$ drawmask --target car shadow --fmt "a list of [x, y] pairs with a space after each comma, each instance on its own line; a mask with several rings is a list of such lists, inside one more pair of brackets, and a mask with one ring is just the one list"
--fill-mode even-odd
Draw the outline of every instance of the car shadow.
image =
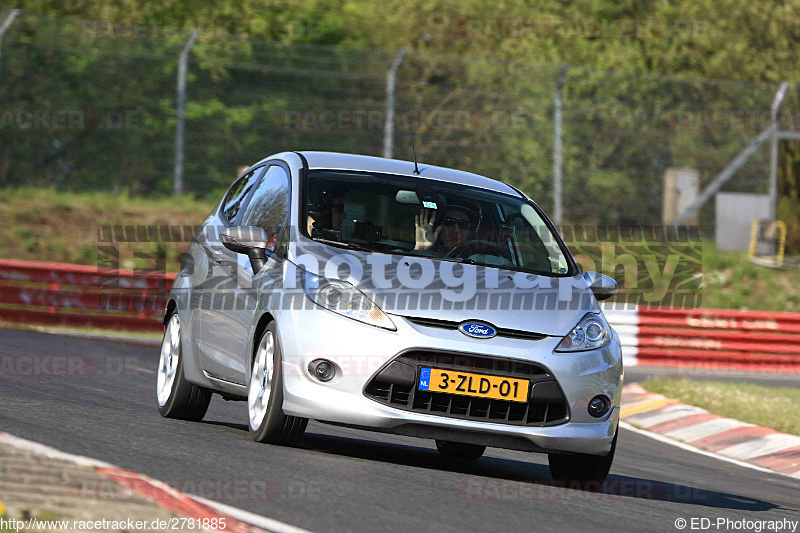
[[619, 497], [671, 502], [714, 508], [742, 511], [766, 511], [781, 507], [766, 501], [728, 493], [650, 479], [611, 474], [603, 484], [593, 481], [560, 482], [552, 480], [548, 466], [531, 462], [486, 456], [475, 462], [444, 459], [433, 449], [393, 443], [384, 443], [355, 438], [312, 433], [306, 433], [298, 446], [302, 449], [419, 468], [465, 474], [473, 477], [458, 480], [452, 485], [456, 497], [470, 501], [534, 501], [538, 500], [585, 501], [599, 501]]
[[[679, 503], [705, 507], [743, 511], [766, 511], [780, 509], [781, 506], [762, 500], [734, 494], [656, 480], [616, 474], [611, 474], [602, 485], [594, 481], [559, 482], [552, 480], [548, 465], [488, 455], [477, 461], [460, 461], [443, 458], [434, 448], [402, 443], [373, 441], [366, 437], [318, 433], [323, 427], [309, 427], [296, 449], [439, 471], [445, 471], [470, 476], [454, 481], [453, 486], [454, 496], [469, 501], [534, 501], [538, 500], [583, 501], [601, 501], [620, 497]], [[207, 420], [202, 423], [248, 432], [248, 425], [216, 420]], [[324, 431], [353, 431], [325, 425]], [[416, 440], [409, 437], [398, 437], [412, 441]]]
[[226, 427], [237, 430], [247, 432], [249, 428], [247, 424], [235, 423], [223, 421], [215, 420], [203, 420], [201, 423], [209, 425]]

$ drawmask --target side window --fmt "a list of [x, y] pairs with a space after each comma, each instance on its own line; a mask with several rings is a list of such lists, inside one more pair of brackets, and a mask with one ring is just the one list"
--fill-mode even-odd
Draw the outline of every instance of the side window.
[[243, 202], [250, 190], [256, 182], [256, 177], [264, 170], [262, 166], [241, 177], [229, 190], [224, 202], [223, 210], [223, 214], [229, 223], [233, 221], [240, 210]]
[[289, 209], [289, 175], [282, 167], [275, 165], [269, 167], [256, 188], [250, 201], [243, 214], [241, 225], [246, 226], [258, 226], [265, 230], [269, 237], [268, 248], [284, 256], [287, 246], [286, 238], [282, 238], [285, 227], [288, 221]]

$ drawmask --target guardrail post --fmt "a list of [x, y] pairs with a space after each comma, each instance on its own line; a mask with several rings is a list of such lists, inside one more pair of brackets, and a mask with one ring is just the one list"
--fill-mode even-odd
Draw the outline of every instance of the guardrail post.
[[553, 161], [553, 196], [554, 202], [553, 215], [553, 220], [556, 225], [561, 225], [562, 221], [562, 103], [562, 91], [566, 75], [568, 69], [568, 65], [562, 65], [557, 82], [554, 100], [554, 128]]
[[740, 167], [744, 165], [763, 143], [767, 141], [772, 132], [767, 128], [754, 138], [753, 138], [746, 148], [735, 157], [733, 161], [714, 178], [705, 188], [701, 193], [695, 202], [685, 209], [675, 220], [671, 225], [676, 226], [684, 225], [686, 221], [708, 201], [735, 173]]
[[175, 195], [181, 195], [183, 187], [184, 136], [184, 116], [186, 81], [187, 67], [189, 54], [198, 37], [198, 30], [194, 30], [180, 54], [179, 58], [177, 80], [177, 101], [176, 124], [175, 151], [174, 178], [173, 188]]
[[19, 9], [13, 9], [7, 16], [0, 25], [0, 60], [2, 56], [2, 38], [5, 33], [10, 27], [20, 11]]
[[386, 118], [384, 128], [384, 138], [383, 157], [391, 159], [393, 155], [394, 121], [395, 111], [395, 96], [396, 74], [399, 67], [406, 53], [406, 47], [401, 47], [394, 59], [386, 76], [387, 89], [386, 110]]
[[[773, 101], [771, 122], [770, 127], [764, 130], [749, 143], [747, 147], [734, 158], [728, 166], [723, 169], [701, 193], [695, 202], [685, 209], [671, 225], [681, 226], [715, 194], [755, 152], [761, 145], [770, 138], [774, 144], [773, 160], [775, 175], [770, 177], [770, 198], [772, 218], [774, 221], [774, 201], [777, 195], [777, 139], [784, 136], [782, 132], [778, 131], [777, 122], [777, 111], [784, 97], [789, 84], [785, 82], [780, 85]], [[774, 180], [774, 192], [773, 189], [773, 178]]]
[[778, 143], [778, 112], [783, 101], [786, 93], [789, 86], [789, 82], [782, 82], [775, 96], [771, 108], [771, 120], [770, 125], [772, 130], [771, 143], [770, 172], [769, 197], [770, 197], [770, 209], [769, 216], [770, 220], [776, 220], [777, 190]]

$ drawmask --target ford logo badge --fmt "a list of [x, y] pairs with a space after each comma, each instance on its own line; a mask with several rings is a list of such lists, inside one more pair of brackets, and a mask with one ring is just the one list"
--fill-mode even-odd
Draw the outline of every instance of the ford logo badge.
[[458, 329], [465, 335], [476, 338], [487, 339], [496, 336], [497, 332], [495, 328], [487, 324], [476, 322], [465, 322], [460, 325]]

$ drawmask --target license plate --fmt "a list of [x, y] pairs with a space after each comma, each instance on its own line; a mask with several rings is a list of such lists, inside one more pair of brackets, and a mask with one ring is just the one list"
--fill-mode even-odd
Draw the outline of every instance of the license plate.
[[452, 394], [513, 401], [518, 402], [526, 402], [528, 398], [529, 380], [494, 376], [456, 371], [421, 367], [418, 386], [419, 390], [448, 393]]

